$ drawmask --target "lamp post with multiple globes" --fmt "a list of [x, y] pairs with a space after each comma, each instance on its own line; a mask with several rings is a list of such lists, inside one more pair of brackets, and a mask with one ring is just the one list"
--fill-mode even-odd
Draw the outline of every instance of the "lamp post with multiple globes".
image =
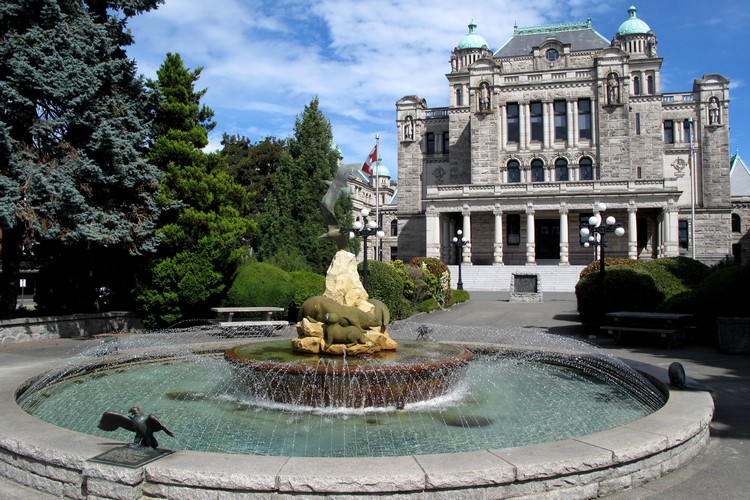
[[463, 249], [469, 242], [466, 237], [463, 237], [463, 231], [459, 229], [457, 232], [457, 236], [452, 238], [452, 242], [454, 247], [456, 247], [458, 254], [458, 275], [457, 290], [463, 290], [462, 273], [461, 268], [463, 257]]
[[353, 223], [353, 227], [349, 233], [350, 238], [358, 237], [362, 237], [364, 249], [363, 270], [363, 285], [365, 290], [368, 291], [368, 237], [373, 236], [381, 240], [385, 235], [384, 231], [380, 228], [375, 220], [369, 220], [370, 209], [366, 207], [360, 210], [362, 220], [358, 220]]
[[599, 278], [599, 291], [602, 305], [601, 312], [604, 313], [605, 301], [605, 291], [604, 287], [605, 271], [605, 250], [606, 245], [605, 236], [608, 233], [613, 233], [619, 237], [625, 235], [625, 229], [616, 220], [614, 216], [603, 217], [607, 207], [605, 203], [600, 202], [595, 205], [595, 214], [590, 217], [587, 223], [582, 223], [580, 229], [581, 240], [584, 247], [594, 246], [598, 251], [600, 261]]

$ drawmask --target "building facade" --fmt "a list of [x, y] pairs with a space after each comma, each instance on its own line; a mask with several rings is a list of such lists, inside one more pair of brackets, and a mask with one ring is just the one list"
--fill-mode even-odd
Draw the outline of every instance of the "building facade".
[[[361, 220], [361, 208], [368, 208], [370, 212], [369, 219], [378, 221], [378, 226], [384, 230], [384, 237], [380, 239], [373, 237], [368, 238], [367, 251], [368, 259], [389, 262], [398, 258], [397, 251], [398, 228], [397, 215], [397, 203], [398, 187], [396, 181], [392, 179], [390, 170], [379, 161], [372, 168], [372, 174], [368, 174], [359, 168], [349, 179], [348, 183], [353, 205], [353, 220]], [[362, 261], [364, 257], [364, 251], [358, 254], [358, 261]]]
[[656, 35], [631, 6], [627, 18], [610, 41], [594, 30], [591, 21], [515, 29], [512, 38], [494, 53], [474, 25], [451, 53], [448, 81], [449, 107], [431, 108], [418, 95], [405, 96], [397, 102], [399, 191], [398, 210], [398, 256], [406, 261], [415, 256], [438, 257], [449, 263], [456, 263], [450, 242], [459, 228], [470, 242], [464, 250], [464, 264], [486, 265], [585, 264], [593, 259], [592, 249], [581, 246], [579, 225], [593, 215], [597, 202], [607, 203], [606, 216], [613, 216], [627, 229], [623, 238], [607, 237], [607, 255], [634, 258], [691, 255], [709, 264], [731, 255], [731, 207], [729, 177], [728, 79], [712, 73], [695, 80], [691, 91], [662, 94], [660, 73], [663, 59], [658, 56]]
[[731, 159], [730, 170], [730, 180], [732, 204], [731, 224], [732, 250], [734, 262], [744, 264], [750, 263], [750, 170], [737, 152]]

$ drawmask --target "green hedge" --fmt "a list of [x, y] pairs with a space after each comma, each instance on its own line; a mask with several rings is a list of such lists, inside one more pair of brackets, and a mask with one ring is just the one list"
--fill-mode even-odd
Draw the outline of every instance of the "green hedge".
[[604, 291], [600, 290], [599, 262], [593, 263], [581, 272], [581, 278], [576, 286], [576, 293], [579, 313], [584, 324], [598, 325], [604, 312], [619, 311], [672, 311], [677, 304], [686, 305], [691, 292], [711, 270], [702, 263], [684, 257], [650, 260], [606, 259]]
[[[250, 261], [241, 266], [236, 273], [232, 285], [227, 294], [226, 305], [232, 307], [254, 307], [269, 306], [282, 307], [287, 311], [294, 298], [294, 282], [289, 273], [273, 265], [264, 262]], [[286, 318], [287, 313], [274, 313], [275, 318]]]
[[[413, 308], [411, 302], [403, 296], [404, 286], [404, 282], [401, 274], [390, 264], [378, 261], [368, 261], [368, 293], [370, 297], [381, 300], [389, 309], [392, 320], [405, 319], [413, 314]], [[361, 277], [363, 270], [363, 264], [359, 263], [358, 268]]]
[[292, 300], [289, 305], [288, 315], [290, 321], [296, 322], [299, 310], [304, 301], [311, 297], [322, 295], [325, 291], [325, 277], [316, 273], [304, 271], [296, 271], [289, 273], [292, 280], [293, 292]]

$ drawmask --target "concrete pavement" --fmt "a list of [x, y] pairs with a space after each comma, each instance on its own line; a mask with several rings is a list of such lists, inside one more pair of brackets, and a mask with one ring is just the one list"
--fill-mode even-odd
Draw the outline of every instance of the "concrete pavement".
[[[682, 362], [688, 376], [696, 382], [711, 387], [715, 396], [716, 412], [711, 427], [712, 438], [706, 448], [688, 465], [668, 475], [637, 488], [608, 497], [616, 500], [649, 499], [691, 500], [708, 498], [722, 500], [750, 498], [750, 428], [747, 417], [750, 413], [750, 389], [745, 382], [750, 374], [750, 357], [719, 353], [714, 347], [689, 343], [682, 347], [670, 350], [661, 349], [656, 343], [646, 343], [616, 346], [606, 337], [588, 339], [614, 355], [633, 363], [646, 363], [665, 368], [674, 361]], [[470, 301], [446, 310], [421, 315], [413, 320], [427, 323], [501, 327], [516, 326], [534, 326], [556, 334], [576, 336], [582, 333], [577, 317], [575, 295], [568, 293], [544, 293], [544, 303], [508, 303], [508, 293], [474, 292]], [[0, 345], [0, 361], [5, 367], [32, 364], [48, 365], [77, 353], [99, 341], [60, 339], [56, 340]], [[0, 478], [0, 498], [17, 499], [43, 499], [52, 497]]]

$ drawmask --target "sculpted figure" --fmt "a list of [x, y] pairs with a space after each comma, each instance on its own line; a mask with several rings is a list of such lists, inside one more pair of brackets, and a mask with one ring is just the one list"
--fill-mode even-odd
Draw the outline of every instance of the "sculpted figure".
[[326, 323], [326, 316], [330, 313], [336, 314], [339, 319], [336, 321], [347, 320], [348, 324], [357, 327], [362, 331], [374, 327], [381, 326], [381, 320], [374, 316], [354, 307], [343, 305], [325, 296], [316, 296], [308, 299], [303, 303], [300, 309], [297, 320], [298, 322], [305, 318], [311, 321], [316, 321], [322, 323]]
[[387, 326], [390, 322], [390, 313], [388, 307], [381, 301], [377, 299], [371, 298], [367, 301], [375, 306], [374, 312], [372, 313], [375, 317], [380, 323], [380, 331], [385, 332]]
[[107, 431], [113, 431], [122, 428], [135, 433], [134, 444], [155, 449], [158, 447], [158, 442], [154, 434], [159, 431], [163, 431], [169, 436], [174, 437], [174, 434], [159, 421], [155, 415], [151, 414], [145, 415], [136, 405], [129, 410], [129, 415], [124, 415], [116, 412], [108, 411], [103, 414], [98, 425], [99, 429]]
[[333, 344], [344, 344], [350, 347], [358, 344], [367, 344], [367, 338], [364, 332], [356, 326], [350, 325], [345, 318], [340, 318], [334, 313], [328, 313], [326, 316], [325, 341], [327, 347]]

